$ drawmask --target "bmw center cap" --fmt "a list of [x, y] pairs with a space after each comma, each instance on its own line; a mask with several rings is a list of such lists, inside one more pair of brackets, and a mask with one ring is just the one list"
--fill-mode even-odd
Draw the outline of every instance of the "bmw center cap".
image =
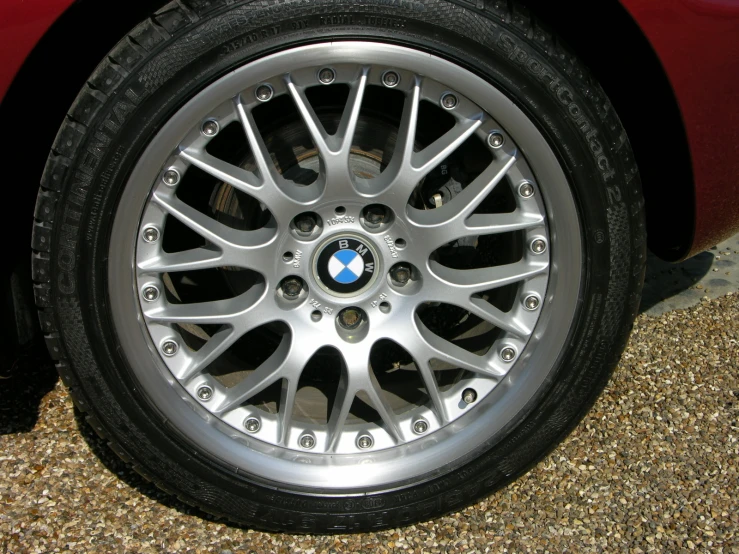
[[353, 236], [342, 236], [332, 239], [323, 245], [315, 259], [314, 270], [319, 282], [327, 291], [340, 295], [353, 295], [363, 291], [374, 281], [377, 261], [375, 251], [371, 245]]

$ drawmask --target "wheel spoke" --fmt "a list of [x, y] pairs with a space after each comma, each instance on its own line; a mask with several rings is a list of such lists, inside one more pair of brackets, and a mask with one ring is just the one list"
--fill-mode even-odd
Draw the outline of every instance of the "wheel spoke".
[[533, 261], [525, 260], [509, 264], [485, 268], [466, 270], [451, 269], [434, 261], [429, 261], [429, 267], [441, 286], [453, 286], [466, 291], [470, 294], [502, 287], [530, 278], [547, 270], [549, 263], [545, 260]]
[[[296, 386], [302, 370], [316, 349], [308, 348], [298, 347], [290, 336], [286, 335], [282, 339], [278, 347], [273, 354], [253, 371], [241, 382], [228, 390], [224, 399], [213, 408], [214, 413], [221, 414], [238, 406], [248, 399], [261, 392], [279, 379], [285, 378], [289, 381], [294, 381]], [[289, 414], [291, 419], [292, 405]], [[289, 424], [289, 421], [285, 420], [284, 424]]]
[[437, 335], [427, 328], [416, 314], [415, 323], [418, 334], [429, 353], [428, 359], [436, 359], [456, 367], [498, 379], [505, 374], [490, 365], [486, 357], [472, 353]]
[[531, 330], [524, 324], [518, 320], [514, 319], [513, 315], [505, 313], [482, 298], [470, 297], [467, 302], [460, 306], [467, 309], [471, 313], [479, 318], [492, 324], [506, 332], [511, 333], [523, 338], [531, 335]]
[[148, 321], [160, 323], [195, 324], [217, 324], [233, 326], [238, 331], [250, 328], [251, 322], [262, 318], [260, 324], [267, 323], [264, 319], [267, 315], [265, 310], [260, 309], [263, 303], [265, 291], [264, 287], [255, 286], [238, 296], [228, 299], [195, 303], [175, 304], [166, 303], [162, 305], [152, 306], [144, 309], [144, 315]]
[[278, 431], [279, 435], [278, 440], [281, 445], [285, 446], [288, 444], [293, 412], [297, 395], [298, 377], [291, 377], [282, 379], [282, 386], [280, 399], [279, 423]]
[[225, 326], [210, 337], [210, 339], [195, 353], [191, 357], [189, 362], [175, 374], [175, 377], [181, 381], [185, 382], [195, 376], [200, 374], [242, 336], [243, 332], [237, 332], [234, 327]]
[[414, 360], [424, 384], [426, 390], [431, 402], [434, 411], [441, 424], [445, 425], [449, 420], [444, 400], [432, 370], [429, 364], [429, 360], [423, 358], [414, 356]]
[[163, 252], [156, 256], [139, 262], [138, 266], [142, 271], [159, 273], [191, 271], [221, 267], [229, 265], [239, 265], [237, 260], [231, 260], [222, 251], [206, 247], [202, 247], [184, 251], [172, 253]]
[[421, 151], [413, 154], [411, 160], [411, 165], [415, 175], [416, 183], [422, 179], [432, 170], [452, 154], [463, 142], [468, 139], [482, 123], [482, 119], [470, 119], [457, 122], [454, 127]]

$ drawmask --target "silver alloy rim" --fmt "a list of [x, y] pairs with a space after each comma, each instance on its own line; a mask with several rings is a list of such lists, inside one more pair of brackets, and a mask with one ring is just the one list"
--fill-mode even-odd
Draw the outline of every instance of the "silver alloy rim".
[[[343, 490], [378, 488], [424, 476], [477, 450], [524, 410], [555, 365], [572, 324], [579, 292], [582, 255], [578, 217], [566, 177], [546, 141], [526, 115], [489, 83], [445, 60], [407, 48], [374, 43], [343, 42], [302, 47], [269, 56], [242, 67], [204, 89], [173, 116], [151, 142], [132, 173], [116, 213], [110, 247], [109, 282], [113, 319], [126, 356], [145, 393], [183, 435], [217, 458], [258, 477], [298, 487]], [[354, 175], [351, 151], [364, 97], [375, 87], [381, 87], [388, 70], [401, 77], [391, 88], [405, 96], [394, 153], [381, 173], [369, 179]], [[316, 181], [299, 187], [279, 173], [254, 120], [254, 108], [284, 96], [290, 98], [308, 131], [320, 162]], [[272, 216], [262, 228], [238, 231], [197, 210], [178, 197], [178, 187], [194, 167], [259, 201]], [[491, 163], [450, 201], [430, 210], [408, 204], [417, 185], [468, 140], [478, 140], [490, 150]], [[261, 276], [251, 288], [231, 298], [195, 304], [177, 303], [163, 293], [150, 300], [147, 289], [168, 290], [168, 273], [223, 267], [246, 268]], [[320, 284], [315, 267], [323, 246], [351, 236], [372, 248], [377, 279], [356, 294], [339, 294]], [[336, 396], [326, 424], [296, 418], [293, 410], [300, 376], [307, 362], [322, 347], [331, 347], [344, 360]], [[368, 364], [372, 347], [384, 338], [400, 345], [412, 356], [428, 401], [397, 412]], [[463, 270], [441, 265], [433, 253], [456, 238], [516, 232], [520, 238], [520, 261]], [[208, 371], [211, 364], [247, 332], [276, 321], [285, 332], [273, 354], [236, 384], [226, 386]], [[458, 306], [500, 330], [487, 352], [479, 356], [437, 335], [423, 322], [419, 308], [440, 303]], [[327, 67], [333, 71], [332, 85], [347, 84], [350, 93], [335, 134], [328, 136], [305, 91], [312, 86], [325, 86], [318, 75]], [[206, 151], [210, 139], [233, 122], [241, 123], [256, 166], [253, 171], [220, 160]], [[452, 128], [416, 152], [415, 135], [420, 103], [433, 102], [455, 118]], [[208, 241], [210, 245], [172, 254], [162, 250], [169, 215]], [[496, 187], [509, 187], [516, 208], [503, 214], [474, 212]], [[282, 386], [278, 412], [257, 410], [248, 400], [278, 381]], [[505, 286], [515, 287], [517, 300], [507, 312], [482, 299], [477, 293]], [[205, 324], [215, 329], [198, 351], [188, 348], [181, 334], [182, 326]], [[391, 223], [378, 229], [367, 225], [361, 210], [370, 203], [386, 206], [393, 217]], [[439, 387], [431, 360], [465, 370], [451, 386]], [[365, 422], [348, 416], [357, 393], [375, 409], [380, 418]], [[359, 308], [367, 317], [355, 331], [341, 327], [337, 315], [346, 307]], [[297, 233], [292, 220], [306, 211], [317, 215], [321, 225], [307, 237]], [[401, 287], [388, 274], [399, 261], [413, 268], [411, 280]], [[296, 298], [288, 298], [279, 285], [295, 275], [305, 284]], [[473, 404], [463, 401], [469, 388], [477, 393]], [[518, 194], [523, 183], [532, 185], [534, 194]], [[503, 144], [487, 139], [493, 132], [504, 136]], [[298, 253], [286, 264], [282, 252]], [[356, 472], [356, 464], [369, 464], [366, 471]]]

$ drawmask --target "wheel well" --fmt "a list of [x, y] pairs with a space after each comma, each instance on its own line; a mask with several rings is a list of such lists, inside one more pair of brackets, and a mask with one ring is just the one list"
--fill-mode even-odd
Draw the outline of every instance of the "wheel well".
[[586, 64], [607, 93], [628, 134], [642, 178], [646, 208], [648, 243], [654, 253], [669, 261], [677, 261], [687, 254], [692, 244], [695, 225], [695, 198], [693, 174], [689, 147], [681, 113], [671, 85], [659, 59], [641, 29], [618, 0], [602, 0], [595, 2], [584, 0], [523, 0], [533, 14], [561, 37]]
[[[668, 79], [656, 55], [636, 23], [617, 0], [586, 2], [578, 0], [523, 0], [533, 13], [561, 36], [586, 63], [607, 92], [629, 135], [643, 179], [650, 249], [666, 259], [678, 260], [690, 247], [694, 225], [694, 184], [688, 144], [679, 109]], [[13, 131], [14, 141], [8, 141], [6, 155], [8, 160], [23, 160], [24, 170], [17, 175], [18, 186], [14, 188], [15, 210], [22, 215], [32, 213], [37, 187], [51, 144], [60, 125], [76, 95], [101, 59], [132, 27], [165, 4], [168, 0], [152, 0], [132, 3], [111, 18], [108, 3], [95, 0], [78, 0], [53, 25], [27, 59], [0, 106], [0, 116]], [[12, 241], [7, 260], [14, 266], [26, 257], [32, 227], [28, 224], [28, 240]], [[11, 218], [1, 224], [5, 236], [12, 236]], [[44, 116], [36, 119], [29, 118], [28, 114], [40, 111]], [[608, 23], [583, 25], [583, 21]], [[638, 86], [638, 95], [634, 93], [635, 82]]]

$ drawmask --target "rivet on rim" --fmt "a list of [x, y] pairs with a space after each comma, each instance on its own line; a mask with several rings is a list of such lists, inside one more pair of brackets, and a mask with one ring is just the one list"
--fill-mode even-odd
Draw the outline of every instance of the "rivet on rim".
[[528, 182], [524, 182], [519, 185], [518, 192], [521, 197], [526, 198], [531, 198], [534, 194], [534, 188], [532, 184]]
[[504, 137], [500, 132], [494, 131], [489, 134], [487, 140], [490, 147], [496, 149], [502, 147], [505, 141]]
[[178, 345], [175, 341], [169, 340], [163, 343], [161, 347], [162, 353], [166, 356], [171, 356], [175, 355], [178, 349]]
[[503, 361], [508, 362], [512, 361], [515, 357], [516, 356], [516, 352], [514, 348], [510, 347], [505, 347], [500, 351], [500, 356]]
[[213, 394], [213, 390], [210, 386], [204, 385], [197, 389], [197, 394], [198, 398], [202, 401], [208, 401], [212, 398]]
[[372, 436], [368, 434], [363, 434], [358, 437], [356, 441], [357, 447], [364, 450], [368, 449], [372, 447], [374, 443]]
[[419, 418], [414, 421], [413, 425], [413, 429], [414, 433], [419, 434], [424, 434], [428, 430], [429, 426], [428, 422], [424, 418]]
[[302, 448], [307, 449], [311, 449], [315, 446], [316, 442], [315, 437], [309, 433], [304, 433], [299, 439], [299, 444]]
[[264, 102], [268, 101], [272, 98], [273, 94], [273, 88], [268, 84], [262, 84], [256, 88], [255, 92], [255, 96], [258, 101]]
[[143, 289], [143, 295], [144, 299], [148, 302], [152, 302], [158, 299], [159, 295], [159, 290], [154, 286], [148, 286]]
[[323, 84], [331, 84], [335, 79], [335, 73], [333, 69], [327, 67], [320, 70], [318, 74], [318, 80]]
[[211, 119], [204, 122], [201, 128], [202, 133], [206, 136], [211, 137], [215, 136], [219, 131], [219, 125], [217, 121]]
[[382, 79], [383, 84], [387, 87], [391, 88], [396, 86], [400, 83], [400, 78], [398, 74], [394, 71], [388, 71], [383, 74]]
[[533, 311], [539, 307], [540, 301], [538, 297], [534, 295], [530, 295], [525, 298], [523, 303], [526, 310]]
[[146, 227], [143, 232], [143, 237], [144, 241], [148, 243], [152, 243], [157, 241], [159, 237], [159, 232], [157, 228], [153, 227]]
[[251, 433], [255, 433], [260, 429], [261, 425], [260, 420], [254, 417], [248, 417], [244, 422], [244, 426], [247, 431]]
[[170, 168], [164, 172], [162, 179], [164, 183], [170, 186], [173, 186], [179, 183], [180, 179], [180, 175], [178, 171], [174, 168]]
[[449, 93], [445, 93], [441, 98], [440, 102], [442, 107], [446, 109], [450, 110], [456, 107], [458, 103], [457, 97], [453, 94]]
[[531, 243], [530, 247], [531, 251], [535, 254], [541, 254], [546, 251], [547, 245], [545, 239], [537, 238], [539, 239], [534, 239]]

